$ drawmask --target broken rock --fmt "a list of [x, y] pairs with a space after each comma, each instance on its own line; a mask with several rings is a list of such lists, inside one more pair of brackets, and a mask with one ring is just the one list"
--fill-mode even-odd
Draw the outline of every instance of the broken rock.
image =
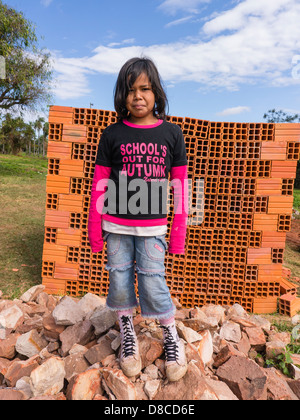
[[135, 388], [133, 384], [123, 373], [123, 372], [117, 369], [103, 368], [102, 372], [104, 381], [106, 385], [111, 391], [117, 400], [137, 400], [137, 394]]
[[24, 314], [22, 310], [16, 305], [13, 305], [0, 313], [0, 328], [16, 330], [17, 327], [23, 323], [24, 319]]
[[220, 337], [228, 341], [239, 343], [242, 337], [240, 325], [234, 322], [230, 321], [226, 321], [222, 326], [220, 332]]
[[62, 357], [66, 356], [74, 345], [75, 344], [85, 345], [91, 341], [93, 334], [93, 327], [90, 321], [86, 320], [73, 326], [66, 328], [60, 335], [60, 339], [62, 344], [61, 349]]
[[83, 320], [85, 315], [83, 311], [73, 299], [67, 296], [61, 300], [52, 313], [56, 324], [64, 326], [71, 326]]
[[20, 298], [20, 300], [26, 303], [34, 301], [38, 296], [41, 293], [45, 290], [45, 286], [43, 285], [38, 285], [33, 287], [24, 293]]
[[226, 383], [234, 394], [241, 400], [267, 400], [267, 386], [266, 388], [267, 377], [263, 369], [261, 368], [253, 361], [241, 356], [232, 356], [229, 360], [219, 367], [216, 374], [220, 380]]
[[163, 387], [157, 394], [154, 400], [198, 400], [219, 400], [216, 394], [206, 381], [204, 377], [201, 372], [193, 362], [189, 362], [188, 369], [186, 375], [181, 379], [177, 382], [170, 382]]
[[117, 317], [116, 313], [110, 310], [106, 307], [99, 307], [101, 308], [97, 308], [91, 315], [90, 318], [89, 318], [91, 322], [95, 329], [95, 335], [99, 335], [107, 331], [114, 326], [115, 322], [117, 321]]
[[101, 384], [101, 375], [99, 369], [91, 369], [72, 377], [70, 381], [67, 392], [67, 399], [75, 401], [91, 401], [97, 395], [103, 395], [103, 390]]
[[44, 338], [40, 336], [37, 330], [31, 330], [31, 331], [18, 337], [16, 344], [16, 351], [22, 355], [26, 356], [30, 358], [40, 353], [41, 350], [45, 348], [48, 344], [48, 343]]
[[34, 397], [42, 395], [49, 396], [57, 394], [63, 389], [64, 385], [65, 369], [64, 362], [61, 358], [53, 357], [48, 359], [41, 365], [31, 372], [30, 379], [30, 384]]

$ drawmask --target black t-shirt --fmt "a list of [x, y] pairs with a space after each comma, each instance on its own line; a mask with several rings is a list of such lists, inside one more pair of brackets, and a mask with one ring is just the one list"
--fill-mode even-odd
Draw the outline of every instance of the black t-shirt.
[[161, 124], [144, 128], [122, 122], [109, 126], [102, 135], [95, 164], [112, 168], [107, 199], [105, 204], [107, 214], [122, 218], [140, 220], [167, 218], [166, 203], [167, 199], [169, 174], [172, 167], [187, 165], [187, 159], [185, 141], [181, 130], [177, 125], [163, 121]]

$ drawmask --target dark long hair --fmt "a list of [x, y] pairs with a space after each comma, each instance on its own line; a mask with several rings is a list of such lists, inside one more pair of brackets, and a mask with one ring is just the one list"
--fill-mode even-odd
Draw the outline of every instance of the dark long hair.
[[153, 92], [155, 96], [155, 107], [153, 111], [154, 115], [155, 116], [160, 119], [166, 119], [166, 110], [168, 106], [168, 102], [166, 94], [162, 85], [162, 82], [157, 68], [151, 59], [147, 58], [132, 58], [124, 64], [120, 71], [116, 84], [114, 92], [114, 105], [120, 121], [128, 117], [128, 111], [126, 107], [126, 101], [129, 91], [139, 76], [143, 73], [147, 75], [151, 84]]

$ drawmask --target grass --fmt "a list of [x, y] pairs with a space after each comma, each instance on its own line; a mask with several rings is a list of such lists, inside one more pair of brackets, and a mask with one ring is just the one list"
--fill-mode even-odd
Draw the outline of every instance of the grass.
[[300, 189], [296, 189], [295, 187], [294, 192], [294, 200], [293, 207], [295, 211], [300, 212]]
[[1, 210], [0, 227], [0, 289], [6, 298], [17, 298], [25, 291], [34, 285], [41, 283], [42, 256], [44, 237], [45, 206], [46, 194], [46, 179], [48, 162], [46, 158], [42, 158], [22, 156], [12, 156], [0, 155], [0, 206]]

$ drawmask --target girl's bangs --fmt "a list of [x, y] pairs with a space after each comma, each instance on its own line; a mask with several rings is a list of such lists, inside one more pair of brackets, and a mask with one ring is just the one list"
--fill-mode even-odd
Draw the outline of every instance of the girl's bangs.
[[151, 82], [152, 82], [150, 72], [148, 67], [145, 61], [143, 60], [139, 60], [131, 65], [128, 69], [128, 71], [126, 77], [126, 85], [128, 90], [131, 89], [136, 80], [137, 80], [142, 73], [145, 73], [148, 77], [150, 81]]

